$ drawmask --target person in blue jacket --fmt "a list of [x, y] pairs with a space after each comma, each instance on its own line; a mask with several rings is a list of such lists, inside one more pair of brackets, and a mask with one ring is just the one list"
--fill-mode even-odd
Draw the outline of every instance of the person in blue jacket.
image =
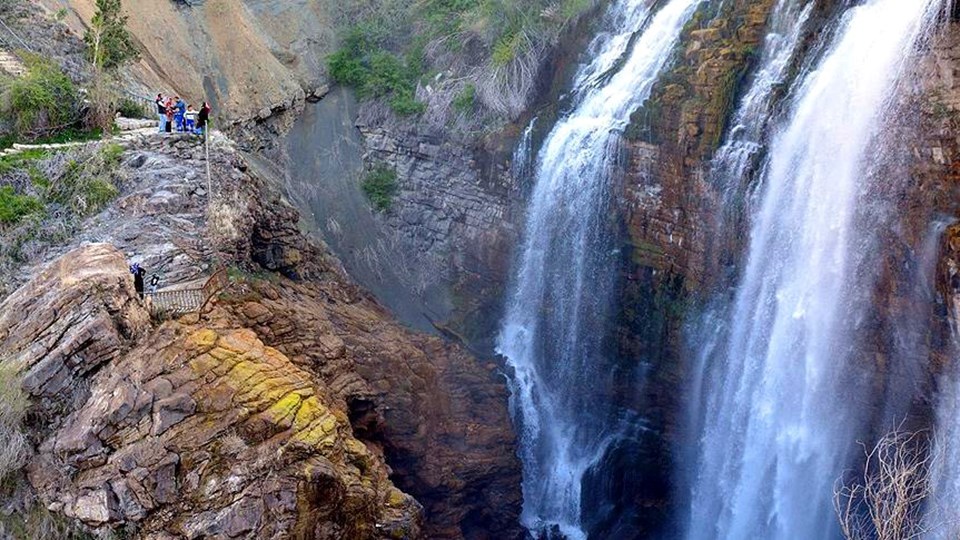
[[175, 122], [176, 130], [180, 132], [184, 131], [184, 119], [186, 111], [186, 103], [178, 96], [176, 97], [175, 112]]

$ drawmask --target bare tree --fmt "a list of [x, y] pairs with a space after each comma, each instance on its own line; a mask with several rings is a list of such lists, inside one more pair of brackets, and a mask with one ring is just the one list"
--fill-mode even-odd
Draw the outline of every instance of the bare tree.
[[934, 453], [939, 445], [933, 444], [927, 432], [904, 432], [898, 428], [880, 439], [873, 448], [864, 447], [865, 459], [862, 471], [847, 483], [842, 476], [837, 482], [834, 492], [834, 504], [844, 537], [849, 540], [911, 540], [918, 539], [930, 532], [931, 525], [925, 515], [926, 503], [932, 492], [932, 483], [928, 472], [935, 459]]

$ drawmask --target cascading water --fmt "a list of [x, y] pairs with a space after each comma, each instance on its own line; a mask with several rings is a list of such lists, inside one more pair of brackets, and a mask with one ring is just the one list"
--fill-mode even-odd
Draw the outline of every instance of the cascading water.
[[534, 117], [530, 122], [522, 134], [514, 153], [512, 161], [513, 167], [513, 177], [518, 180], [521, 181], [528, 176], [531, 166], [531, 156], [533, 145], [533, 133], [538, 118]]
[[800, 0], [779, 0], [769, 23], [769, 30], [765, 38], [761, 60], [749, 90], [745, 95], [733, 119], [732, 126], [725, 142], [717, 152], [713, 160], [711, 177], [720, 183], [727, 201], [745, 177], [749, 166], [753, 164], [754, 158], [762, 147], [764, 130], [770, 117], [776, 87], [783, 84], [793, 60], [804, 27], [813, 7], [813, 2], [804, 2]]
[[[931, 487], [931, 495], [928, 499], [925, 518], [929, 527], [929, 532], [923, 536], [924, 540], [952, 540], [960, 537], [960, 522], [953, 518], [960, 508], [960, 427], [960, 369], [955, 368], [944, 380], [938, 401], [935, 445], [933, 451], [934, 461], [928, 474]], [[952, 347], [955, 358], [960, 358], [960, 297], [949, 298], [952, 341]]]
[[849, 9], [818, 68], [805, 77], [790, 106], [790, 117], [774, 137], [761, 178], [762, 199], [753, 220], [748, 256], [720, 342], [705, 365], [702, 425], [688, 536], [691, 540], [764, 538], [821, 539], [836, 534], [831, 501], [833, 483], [845, 465], [861, 424], [857, 409], [862, 381], [848, 364], [874, 271], [870, 266], [868, 234], [857, 219], [881, 139], [879, 131], [905, 60], [915, 42], [926, 32], [936, 13], [937, 0], [870, 0], [863, 5]]
[[[954, 515], [960, 506], [960, 446], [955, 442], [960, 440], [960, 380], [955, 374], [953, 379], [946, 383], [939, 400], [937, 424], [937, 438], [934, 451], [935, 461], [930, 469], [931, 494], [925, 516], [928, 522], [934, 525], [924, 536], [924, 540], [953, 540], [960, 537], [960, 524], [954, 519], [944, 519], [948, 515]], [[960, 316], [955, 310], [953, 317]], [[957, 341], [956, 334], [953, 340]]]
[[654, 13], [650, 0], [620, 0], [610, 7], [606, 23], [616, 30], [599, 34], [590, 47], [591, 59], [576, 75], [573, 112], [559, 121], [547, 137], [538, 156], [523, 246], [497, 348], [514, 369], [511, 404], [520, 435], [520, 455], [523, 462], [524, 526], [539, 535], [561, 534], [573, 540], [587, 538], [581, 522], [581, 483], [585, 473], [623, 429], [609, 397], [613, 389], [611, 358], [603, 346], [615, 304], [612, 294], [618, 260], [611, 237], [608, 213], [613, 167], [618, 157], [620, 137], [632, 114], [647, 99], [652, 86], [677, 43], [680, 31], [701, 0], [671, 0]]
[[[779, 0], [772, 14], [757, 70], [735, 114], [726, 139], [713, 158], [709, 177], [720, 193], [720, 214], [714, 224], [714, 249], [728, 258], [736, 256], [726, 243], [726, 239], [736, 234], [747, 205], [741, 200], [748, 196], [745, 188], [763, 145], [766, 129], [771, 118], [776, 89], [785, 83], [789, 71], [794, 62], [803, 31], [814, 4], [803, 0]], [[707, 364], [723, 344], [730, 308], [728, 299], [721, 294], [711, 305], [699, 322], [699, 329], [690, 332], [698, 340], [690, 348], [696, 351], [696, 366], [690, 390], [693, 404], [701, 404]], [[702, 412], [699, 407], [691, 407], [688, 428], [695, 437], [699, 435]]]

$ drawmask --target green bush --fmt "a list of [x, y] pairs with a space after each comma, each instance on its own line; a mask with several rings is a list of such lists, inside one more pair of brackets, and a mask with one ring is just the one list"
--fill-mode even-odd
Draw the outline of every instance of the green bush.
[[120, 164], [121, 158], [125, 150], [124, 147], [119, 144], [113, 143], [108, 143], [103, 146], [100, 151], [100, 156], [105, 166], [112, 168]]
[[15, 135], [22, 139], [34, 140], [75, 126], [79, 122], [78, 105], [78, 94], [71, 80], [51, 61], [32, 54], [24, 53], [24, 63], [28, 71], [24, 76], [14, 79], [7, 85], [3, 102], [2, 115], [9, 120]]
[[122, 117], [129, 118], [152, 118], [144, 103], [130, 98], [121, 98], [117, 105], [117, 111]]
[[0, 225], [15, 225], [22, 219], [28, 215], [42, 211], [43, 206], [39, 200], [34, 197], [27, 195], [21, 195], [16, 193], [12, 186], [2, 186], [0, 189]]
[[361, 188], [376, 210], [381, 212], [389, 210], [392, 205], [394, 197], [398, 189], [397, 182], [397, 174], [395, 170], [385, 165], [378, 165], [366, 174], [361, 183]]
[[383, 48], [383, 43], [376, 26], [358, 26], [353, 28], [345, 40], [343, 47], [328, 58], [328, 67], [331, 78], [337, 83], [355, 88], [360, 96], [366, 98], [385, 98], [396, 113], [402, 116], [408, 116], [421, 113], [425, 107], [415, 99], [416, 85], [422, 71], [422, 49], [415, 49], [405, 56], [397, 55]]
[[471, 83], [464, 86], [464, 87], [456, 97], [453, 102], [453, 106], [458, 112], [465, 113], [470, 111], [474, 106], [476, 98], [476, 86]]
[[[483, 96], [490, 96], [492, 91], [509, 92], [511, 88], [527, 88], [529, 84], [491, 83], [490, 88], [483, 81], [495, 81], [507, 77], [521, 77], [532, 72], [529, 68], [514, 70], [500, 69], [518, 62], [536, 62], [527, 55], [531, 48], [551, 42], [567, 24], [597, 4], [597, 0], [419, 0], [408, 3], [401, 15], [394, 11], [396, 2], [375, 3], [364, 19], [347, 33], [340, 49], [328, 58], [329, 73], [333, 81], [356, 89], [362, 98], [384, 98], [399, 115], [415, 115], [425, 108], [414, 99], [417, 84], [427, 72], [444, 73], [443, 82], [470, 75], [483, 89]], [[455, 109], [465, 112], [473, 109], [477, 92], [471, 100], [469, 95], [458, 96]], [[432, 52], [431, 59], [441, 65], [426, 65], [423, 52], [428, 43]], [[482, 50], [472, 46], [468, 52], [462, 46], [468, 43], [482, 43]], [[441, 46], [454, 55], [437, 53]], [[503, 108], [484, 99], [486, 104], [495, 109]], [[479, 68], [479, 77], [471, 75]]]

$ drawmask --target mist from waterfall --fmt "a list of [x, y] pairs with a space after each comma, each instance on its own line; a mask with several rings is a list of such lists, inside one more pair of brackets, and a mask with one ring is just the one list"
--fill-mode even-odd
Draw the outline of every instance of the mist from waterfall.
[[[923, 540], [952, 540], [960, 537], [960, 521], [956, 518], [960, 512], [960, 383], [960, 368], [954, 366], [944, 377], [938, 398], [936, 426], [934, 444], [932, 450], [933, 462], [929, 474], [930, 487], [931, 493], [928, 499], [925, 518], [929, 527], [929, 532], [923, 536]], [[947, 299], [950, 311], [952, 352], [955, 358], [960, 358], [960, 297], [954, 295]]]
[[[818, 66], [803, 77], [787, 106], [788, 115], [774, 133], [758, 175], [760, 196], [753, 214], [748, 252], [732, 303], [720, 325], [704, 325], [699, 381], [703, 388], [698, 413], [690, 416], [699, 434], [687, 538], [691, 540], [764, 538], [769, 539], [821, 539], [837, 534], [832, 506], [832, 485], [848, 461], [863, 423], [859, 406], [867, 382], [850, 364], [876, 273], [860, 215], [875, 161], [882, 152], [881, 128], [903, 69], [916, 41], [927, 32], [936, 14], [938, 0], [870, 0], [847, 11]], [[731, 160], [726, 173], [743, 175], [750, 159], [740, 160], [741, 150], [727, 148], [718, 157]], [[769, 101], [754, 108], [749, 92], [736, 123], [768, 113]], [[768, 95], [767, 80], [758, 76], [750, 93]], [[798, 9], [789, 2], [781, 2], [781, 9]], [[759, 131], [747, 139], [760, 144]], [[747, 144], [740, 149], [756, 152]]]
[[558, 121], [544, 141], [535, 163], [534, 183], [524, 237], [497, 346], [513, 369], [511, 407], [518, 430], [523, 472], [523, 525], [536, 535], [562, 535], [572, 540], [586, 539], [581, 520], [581, 506], [597, 502], [581, 500], [581, 486], [585, 473], [635, 420], [622, 418], [612, 403], [614, 359], [606, 345], [616, 304], [614, 289], [618, 260], [609, 212], [611, 191], [623, 133], [633, 112], [641, 106], [677, 44], [682, 28], [701, 0], [670, 0], [654, 11], [654, 2], [647, 0], [619, 0], [610, 5], [601, 31], [588, 48], [588, 61], [579, 68], [574, 85], [572, 112]]

